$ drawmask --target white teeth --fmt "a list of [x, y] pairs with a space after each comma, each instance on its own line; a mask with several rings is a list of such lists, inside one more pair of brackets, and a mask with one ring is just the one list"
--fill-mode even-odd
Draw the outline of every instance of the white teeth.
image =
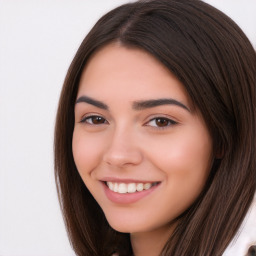
[[136, 190], [140, 192], [141, 191], [143, 190], [143, 183], [138, 183], [136, 187]]
[[110, 189], [110, 190], [114, 190], [114, 184], [111, 182], [107, 182], [107, 184]]
[[127, 193], [127, 185], [123, 183], [121, 183], [120, 185], [119, 183], [118, 190], [117, 192], [120, 193]]
[[122, 183], [112, 182], [108, 182], [106, 183], [110, 190], [111, 190], [115, 192], [123, 194], [126, 193], [132, 193], [139, 192], [141, 191], [150, 189], [152, 186], [157, 184], [156, 182], [154, 183]]
[[132, 193], [136, 192], [136, 184], [134, 183], [129, 183], [127, 186], [128, 193]]
[[150, 183], [145, 183], [144, 185], [144, 189], [147, 190], [153, 185]]
[[113, 190], [114, 192], [118, 192], [118, 183], [114, 183], [114, 187]]

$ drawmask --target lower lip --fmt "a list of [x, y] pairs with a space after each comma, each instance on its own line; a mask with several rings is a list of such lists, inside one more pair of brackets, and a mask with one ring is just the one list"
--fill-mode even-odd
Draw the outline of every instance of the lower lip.
[[157, 189], [160, 184], [160, 183], [151, 187], [150, 189], [141, 191], [142, 192], [128, 193], [118, 193], [113, 191], [109, 189], [107, 185], [103, 182], [103, 187], [106, 195], [109, 200], [115, 203], [122, 204], [129, 204], [134, 203], [145, 197], [146, 197]]

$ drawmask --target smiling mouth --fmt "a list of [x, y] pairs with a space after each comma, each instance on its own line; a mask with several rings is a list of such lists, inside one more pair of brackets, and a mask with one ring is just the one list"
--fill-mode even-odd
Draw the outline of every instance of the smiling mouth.
[[140, 192], [144, 190], [148, 190], [152, 187], [157, 185], [161, 182], [145, 183], [124, 183], [112, 182], [108, 181], [110, 182], [105, 182], [105, 183], [110, 190], [117, 193], [121, 194], [125, 194], [127, 193], [131, 194], [132, 193], [136, 193]]

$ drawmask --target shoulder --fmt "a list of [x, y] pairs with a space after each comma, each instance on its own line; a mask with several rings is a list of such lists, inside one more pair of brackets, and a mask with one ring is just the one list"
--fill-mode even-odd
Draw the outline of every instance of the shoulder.
[[255, 256], [256, 254], [256, 244], [254, 245], [249, 248], [247, 256]]
[[[246, 255], [250, 256], [250, 254], [247, 254], [249, 247], [251, 251], [255, 250], [256, 253], [256, 193], [254, 199], [254, 200], [250, 209], [243, 223], [242, 224], [240, 229], [235, 237], [228, 247], [223, 255], [223, 256], [238, 255]], [[251, 253], [251, 255], [256, 255], [256, 254]]]

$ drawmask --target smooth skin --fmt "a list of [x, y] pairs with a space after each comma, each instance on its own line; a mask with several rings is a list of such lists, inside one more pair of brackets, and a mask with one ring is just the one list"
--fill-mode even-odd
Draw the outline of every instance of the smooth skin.
[[[143, 255], [154, 256], [158, 255], [175, 227], [169, 223], [187, 209], [195, 200], [203, 189], [213, 161], [212, 140], [208, 130], [199, 112], [193, 108], [192, 102], [183, 86], [170, 71], [151, 55], [139, 49], [125, 47], [118, 43], [112, 43], [97, 51], [90, 59], [83, 71], [80, 82], [75, 107], [75, 124], [73, 136], [73, 154], [76, 166], [85, 184], [102, 209], [110, 225], [117, 231], [130, 233], [134, 255], [139, 256]], [[105, 191], [107, 187], [104, 183], [107, 179], [159, 182], [152, 192], [135, 202], [129, 204], [112, 202], [106, 195]], [[140, 104], [149, 101], [154, 104]], [[165, 103], [162, 99], [168, 99]]]

